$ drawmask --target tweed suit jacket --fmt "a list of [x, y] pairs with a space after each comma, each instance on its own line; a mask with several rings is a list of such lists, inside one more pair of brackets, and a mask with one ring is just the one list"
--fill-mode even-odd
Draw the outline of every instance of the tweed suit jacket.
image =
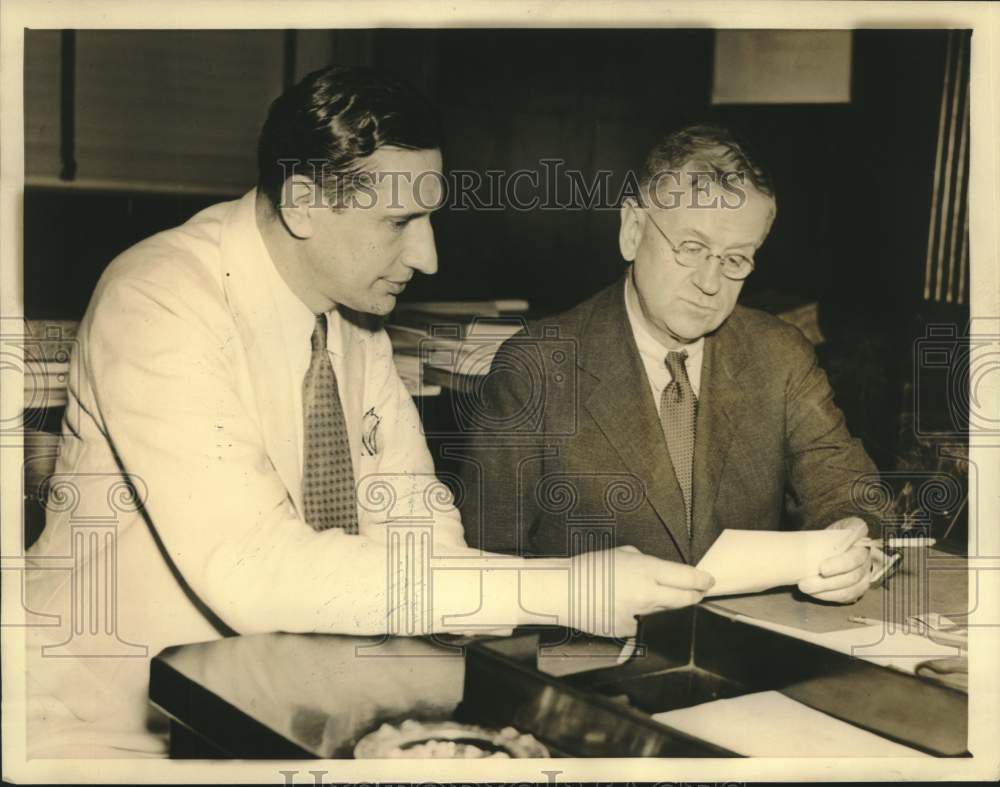
[[696, 424], [692, 535], [688, 534], [682, 495], [670, 460], [658, 414], [626, 314], [623, 278], [564, 314], [532, 323], [501, 347], [468, 420], [469, 444], [461, 451], [462, 517], [468, 544], [493, 551], [538, 555], [572, 554], [610, 546], [633, 545], [644, 553], [679, 562], [696, 563], [724, 529], [821, 528], [843, 517], [861, 514], [856, 505], [866, 476], [872, 481], [877, 471], [858, 439], [851, 437], [811, 345], [796, 328], [764, 312], [738, 306], [722, 326], [706, 338]]

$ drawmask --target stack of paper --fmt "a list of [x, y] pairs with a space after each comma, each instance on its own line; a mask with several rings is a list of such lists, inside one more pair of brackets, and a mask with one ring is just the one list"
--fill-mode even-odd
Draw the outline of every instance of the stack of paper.
[[467, 388], [477, 379], [488, 373], [494, 356], [502, 343], [524, 327], [524, 319], [516, 313], [526, 311], [528, 304], [524, 301], [505, 301], [465, 302], [458, 301], [400, 304], [385, 327], [397, 356], [412, 358], [422, 367], [420, 379], [422, 385], [444, 385], [459, 389]]
[[713, 596], [759, 592], [777, 587], [796, 584], [804, 578], [818, 574], [818, 567], [826, 559], [844, 551], [859, 537], [856, 530], [783, 531], [766, 531], [725, 529], [696, 567], [712, 575], [717, 580], [706, 596]]
[[655, 714], [651, 718], [661, 723], [745, 756], [764, 757], [920, 757], [928, 755], [884, 738], [823, 713], [791, 699], [776, 691], [766, 691]]
[[422, 378], [423, 367], [419, 357], [395, 353], [393, 359], [398, 374], [411, 396], [434, 396], [439, 395], [441, 390], [440, 386], [425, 384]]

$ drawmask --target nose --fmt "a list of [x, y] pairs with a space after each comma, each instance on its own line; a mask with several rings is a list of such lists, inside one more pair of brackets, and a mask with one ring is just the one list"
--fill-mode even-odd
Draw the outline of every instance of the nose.
[[692, 280], [701, 291], [708, 295], [713, 295], [719, 292], [722, 285], [721, 258], [717, 255], [709, 255], [709, 256], [697, 266], [692, 276]]
[[433, 231], [429, 217], [411, 223], [409, 228], [410, 234], [403, 258], [404, 265], [428, 275], [433, 275], [438, 269], [436, 248]]

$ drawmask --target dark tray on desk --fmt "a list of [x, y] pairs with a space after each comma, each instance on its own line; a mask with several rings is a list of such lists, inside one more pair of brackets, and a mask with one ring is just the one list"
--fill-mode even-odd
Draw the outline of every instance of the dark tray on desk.
[[967, 751], [967, 695], [956, 690], [727, 617], [704, 606], [655, 614], [642, 620], [641, 636], [646, 652], [624, 664], [557, 677], [536, 669], [538, 649], [551, 641], [551, 633], [523, 629], [510, 638], [476, 643], [467, 647], [464, 693], [459, 716], [494, 726], [512, 725], [539, 738], [555, 752], [577, 757], [668, 756], [703, 757], [734, 756], [731, 752], [652, 720], [651, 714], [772, 689], [824, 713], [893, 740], [936, 755], [961, 756]]

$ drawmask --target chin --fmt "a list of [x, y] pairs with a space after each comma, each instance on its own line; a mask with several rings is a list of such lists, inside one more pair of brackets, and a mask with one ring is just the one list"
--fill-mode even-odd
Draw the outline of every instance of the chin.
[[701, 323], [699, 324], [685, 324], [676, 326], [676, 330], [670, 330], [670, 332], [680, 343], [689, 344], [698, 340], [715, 330], [716, 326], [710, 323]]
[[392, 312], [396, 304], [396, 298], [393, 296], [388, 296], [372, 302], [365, 311], [378, 316], [387, 316]]

